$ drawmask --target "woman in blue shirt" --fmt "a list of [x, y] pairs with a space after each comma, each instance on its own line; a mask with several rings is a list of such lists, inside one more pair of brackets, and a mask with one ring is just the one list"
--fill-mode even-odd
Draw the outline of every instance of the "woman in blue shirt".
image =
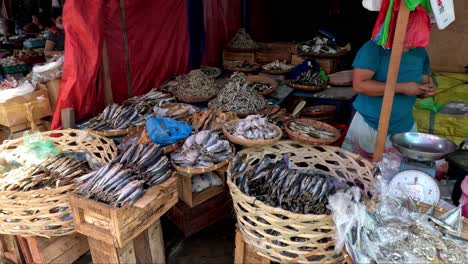
[[[359, 94], [353, 104], [356, 113], [352, 121], [345, 140], [342, 147], [370, 159], [374, 151], [374, 147], [388, 70], [391, 52], [391, 49], [386, 49], [376, 44], [374, 41], [370, 40], [359, 50], [353, 63], [353, 89]], [[413, 107], [417, 97], [423, 98], [433, 96], [435, 91], [435, 86], [429, 82], [430, 65], [428, 54], [424, 48], [405, 48], [402, 57], [390, 120], [389, 127], [389, 136], [393, 134], [412, 131], [417, 131], [413, 117]], [[388, 137], [386, 147], [391, 147]]]

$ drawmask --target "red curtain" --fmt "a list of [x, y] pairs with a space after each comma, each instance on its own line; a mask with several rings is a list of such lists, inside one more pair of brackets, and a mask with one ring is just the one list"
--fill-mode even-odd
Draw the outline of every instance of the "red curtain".
[[205, 51], [203, 60], [203, 64], [215, 66], [221, 64], [222, 54], [222, 48], [226, 45], [236, 32], [242, 25], [242, 1], [238, 0], [205, 0], [204, 3], [205, 29], [205, 35], [206, 39], [205, 46]]
[[102, 43], [104, 39], [108, 50], [111, 82], [114, 101], [119, 103], [131, 96], [144, 94], [175, 74], [188, 72], [189, 48], [189, 37], [188, 33], [186, 0], [173, 0], [169, 1], [159, 0], [125, 0], [125, 19], [128, 44], [129, 69], [131, 81], [130, 89], [127, 80], [127, 65], [125, 59], [124, 37], [122, 30], [122, 18], [119, 0], [88, 0], [86, 1], [66, 1], [63, 13], [66, 34], [64, 71], [57, 105], [52, 124], [52, 129], [60, 128], [60, 112], [61, 108], [74, 107], [77, 120], [82, 120], [98, 114], [103, 108], [103, 90], [101, 76]]

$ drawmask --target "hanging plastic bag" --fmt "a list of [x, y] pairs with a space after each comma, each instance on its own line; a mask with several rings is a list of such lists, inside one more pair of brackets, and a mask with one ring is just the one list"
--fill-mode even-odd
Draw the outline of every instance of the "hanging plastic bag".
[[455, 21], [455, 16], [454, 5], [453, 0], [431, 0], [431, 5], [433, 13], [434, 16], [439, 30], [443, 30], [444, 29], [453, 22]]
[[363, 7], [370, 11], [380, 11], [381, 6], [382, 4], [382, 0], [363, 0], [362, 3]]
[[426, 47], [429, 45], [430, 37], [430, 19], [428, 14], [425, 8], [421, 5], [418, 5], [415, 10], [410, 13], [405, 40], [405, 47]]
[[146, 122], [147, 131], [150, 138], [153, 142], [165, 146], [170, 145], [188, 137], [192, 131], [192, 127], [184, 123], [175, 120], [170, 118], [148, 118]]

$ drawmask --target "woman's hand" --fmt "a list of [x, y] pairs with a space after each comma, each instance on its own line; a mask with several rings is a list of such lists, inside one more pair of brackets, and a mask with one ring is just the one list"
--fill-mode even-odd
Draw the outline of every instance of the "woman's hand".
[[433, 84], [422, 84], [414, 82], [410, 82], [408, 83], [400, 84], [397, 88], [397, 92], [399, 92], [409, 96], [419, 96], [425, 94], [429, 96], [431, 96], [435, 93], [435, 89]]
[[426, 98], [434, 96], [437, 88], [434, 84], [430, 83], [424, 84], [424, 86], [428, 88], [427, 89], [429, 90], [424, 93], [419, 95], [418, 97], [421, 98]]

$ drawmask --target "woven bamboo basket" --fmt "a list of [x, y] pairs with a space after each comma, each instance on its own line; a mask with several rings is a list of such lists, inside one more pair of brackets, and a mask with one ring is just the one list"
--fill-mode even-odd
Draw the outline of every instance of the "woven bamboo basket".
[[232, 144], [231, 147], [233, 151], [233, 155], [229, 158], [219, 163], [209, 167], [203, 168], [188, 168], [177, 165], [172, 161], [171, 162], [173, 167], [179, 172], [191, 175], [194, 175], [201, 174], [214, 171], [226, 166], [235, 155], [235, 148]]
[[319, 106], [314, 106], [308, 107], [301, 111], [300, 115], [306, 117], [319, 121], [325, 122], [329, 122], [334, 120], [335, 118], [336, 110], [336, 106], [334, 105], [317, 105]]
[[[299, 141], [305, 143], [315, 145], [330, 145], [334, 143], [340, 139], [341, 135], [340, 131], [334, 127], [325, 123], [311, 119], [294, 119], [285, 123], [284, 127], [286, 132], [291, 139]], [[318, 129], [325, 130], [334, 134], [335, 136], [330, 139], [320, 139], [314, 138], [307, 136], [302, 135], [299, 133], [293, 131], [289, 128], [289, 124], [293, 121], [307, 125], [313, 126]]]
[[[172, 152], [178, 148], [183, 145], [184, 141], [185, 140], [181, 140], [173, 144], [163, 147], [163, 151], [165, 155], [172, 153]], [[138, 144], [145, 144], [151, 142], [152, 144], [152, 140], [150, 139], [146, 129], [145, 130], [141, 132], [141, 135], [138, 141]]]
[[248, 147], [255, 146], [261, 146], [272, 145], [279, 141], [282, 137], [282, 132], [281, 128], [275, 125], [272, 125], [275, 130], [276, 130], [278, 134], [275, 138], [266, 140], [252, 140], [240, 138], [235, 136], [228, 132], [229, 131], [225, 128], [234, 125], [238, 122], [240, 122], [238, 120], [227, 123], [225, 126], [223, 126], [222, 130], [225, 137], [231, 142], [235, 144]]
[[[282, 263], [344, 263], [344, 258], [342, 254], [337, 254], [334, 249], [335, 226], [331, 215], [296, 214], [279, 208], [272, 207], [258, 200], [254, 197], [250, 197], [241, 192], [231, 181], [228, 168], [228, 178], [227, 183], [231, 193], [239, 228], [243, 234], [245, 241], [253, 247], [257, 253], [274, 261]], [[373, 181], [375, 169], [370, 162], [361, 158], [357, 155], [336, 147], [324, 146], [313, 146], [290, 141], [281, 141], [272, 146], [248, 148], [240, 151], [238, 155], [246, 155], [246, 160], [250, 167], [257, 163], [266, 155], [276, 161], [282, 159], [282, 154], [288, 154], [290, 162], [292, 168], [300, 170], [314, 168], [322, 171], [346, 183], [359, 186], [367, 192]], [[279, 235], [271, 235], [272, 231], [277, 231]]]
[[266, 96], [271, 94], [276, 90], [278, 85], [277, 81], [271, 78], [265, 76], [255, 75], [249, 75], [251, 76], [247, 76], [247, 81], [250, 83], [257, 82], [262, 83], [266, 83], [271, 84], [272, 87], [269, 89], [262, 92], [259, 92], [258, 94]]
[[[77, 185], [67, 185], [55, 189], [39, 190], [35, 190], [26, 192], [10, 191], [0, 192], [0, 233], [4, 234], [28, 236], [40, 236], [49, 237], [66, 235], [74, 232], [74, 227], [68, 198], [70, 193], [76, 189]], [[113, 141], [109, 139], [83, 131], [68, 129], [70, 130], [50, 131], [41, 133], [44, 139], [53, 141], [58, 146], [61, 151], [86, 152], [95, 160], [102, 163], [107, 163], [114, 159], [117, 155], [117, 148]], [[5, 152], [11, 152], [18, 147], [23, 146], [23, 138], [4, 142], [0, 147], [0, 151]], [[26, 164], [26, 158], [20, 154], [14, 153], [15, 160], [22, 164]]]
[[295, 89], [305, 91], [312, 92], [319, 91], [325, 88], [325, 86], [317, 86], [307, 85], [297, 84], [290, 81], [286, 83], [288, 84], [287, 85]]
[[140, 131], [146, 127], [143, 125], [141, 126], [133, 126], [126, 129], [122, 129], [106, 130], [101, 131], [95, 130], [89, 130], [89, 132], [98, 135], [105, 137], [118, 137], [125, 136], [132, 133], [132, 132], [136, 132]]
[[[219, 77], [222, 73], [222, 70], [216, 67], [205, 66], [201, 66], [200, 68], [205, 74], [206, 75], [209, 77], [211, 77], [215, 79]], [[215, 72], [214, 73], [210, 75], [211, 74], [206, 74], [204, 70], [205, 69], [213, 69]]]
[[352, 85], [352, 77], [353, 71], [351, 70], [345, 70], [347, 71], [342, 71], [334, 73], [329, 75], [329, 82], [331, 85], [338, 86], [348, 86]]

